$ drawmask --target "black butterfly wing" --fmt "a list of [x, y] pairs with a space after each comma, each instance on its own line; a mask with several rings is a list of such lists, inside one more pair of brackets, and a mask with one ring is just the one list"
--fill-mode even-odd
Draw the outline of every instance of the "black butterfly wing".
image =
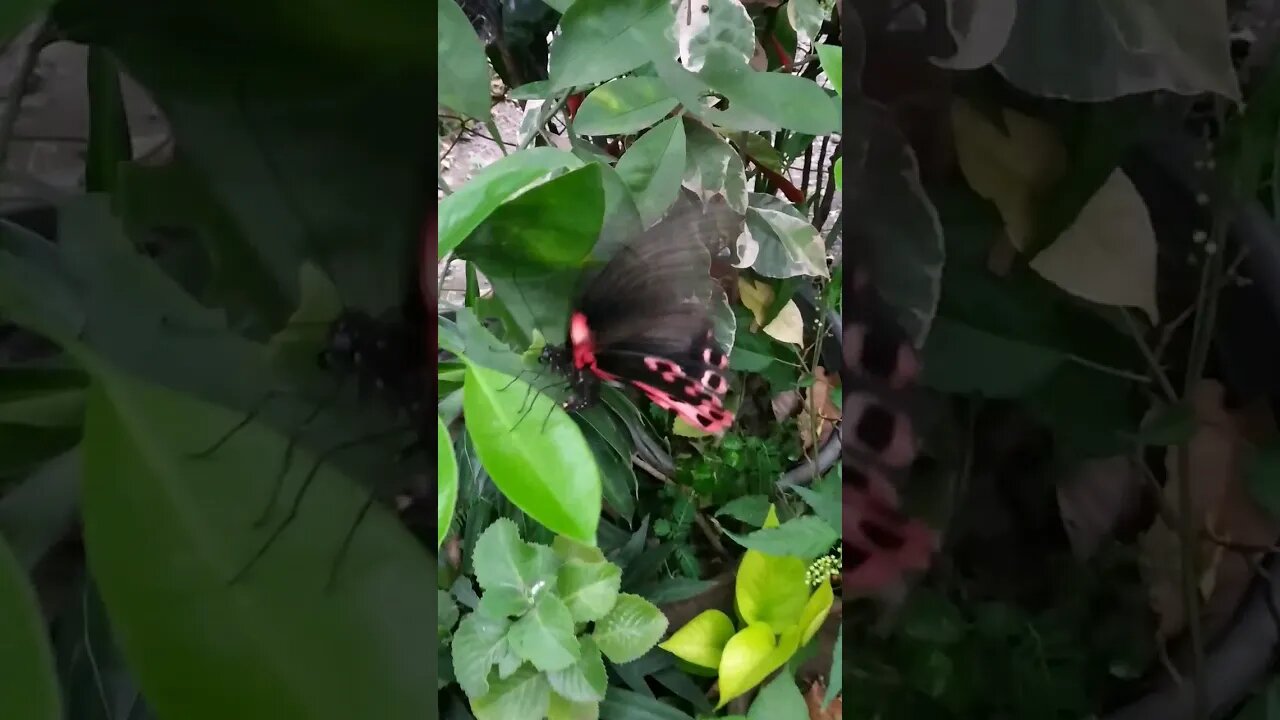
[[594, 359], [590, 369], [605, 380], [622, 380], [642, 391], [653, 403], [677, 413], [693, 426], [715, 434], [730, 426], [734, 417], [722, 404], [729, 385], [724, 375], [727, 359], [714, 344], [708, 305], [711, 299], [710, 250], [736, 234], [742, 219], [729, 209], [723, 198], [716, 196], [706, 203], [682, 200], [660, 221], [618, 249], [612, 258], [587, 280], [574, 305], [574, 313], [585, 317]]
[[906, 407], [920, 370], [914, 348], [873, 290], [865, 246], [856, 243], [846, 261], [843, 382], [845, 386], [843, 439], [843, 539], [845, 554], [842, 581], [847, 591], [874, 592], [897, 583], [906, 572], [926, 569], [937, 543], [936, 534], [927, 525], [900, 513], [898, 495], [892, 479], [905, 473], [916, 455], [916, 434]]
[[622, 246], [605, 265], [586, 280], [574, 304], [574, 310], [586, 316], [598, 348], [653, 353], [682, 354], [701, 344], [710, 325], [708, 306], [712, 290], [709, 247], [715, 246], [741, 225], [741, 216], [736, 215], [719, 195], [704, 204], [683, 197], [664, 218]]

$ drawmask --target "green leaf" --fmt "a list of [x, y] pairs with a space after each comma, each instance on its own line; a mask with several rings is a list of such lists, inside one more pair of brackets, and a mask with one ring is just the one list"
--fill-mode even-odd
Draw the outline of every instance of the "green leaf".
[[517, 718], [540, 719], [547, 713], [550, 701], [550, 687], [545, 676], [525, 665], [506, 679], [499, 679], [492, 683], [489, 693], [481, 697], [472, 699], [471, 709], [477, 720], [513, 720]]
[[549, 53], [549, 73], [552, 90], [558, 90], [608, 80], [635, 69], [648, 61], [650, 53], [664, 53], [674, 58], [675, 49], [667, 34], [674, 24], [674, 14], [670, 4], [662, 0], [635, 0], [621, 4], [615, 0], [577, 0], [561, 18], [560, 33], [552, 42]]
[[[688, 39], [688, 50], [684, 65], [695, 72], [704, 65], [707, 56], [719, 52], [747, 63], [753, 56], [757, 46], [755, 30], [751, 17], [743, 5], [733, 0], [710, 0], [704, 4], [705, 23], [693, 30]], [[699, 23], [696, 17], [694, 23]]]
[[597, 701], [585, 702], [577, 702], [566, 699], [553, 691], [546, 718], [550, 720], [599, 720], [600, 705]]
[[0, 536], [0, 617], [4, 618], [4, 639], [0, 646], [0, 700], [7, 717], [35, 720], [58, 720], [63, 717], [59, 687], [45, 622], [26, 572], [11, 552], [4, 538]]
[[519, 151], [501, 159], [480, 171], [469, 181], [441, 200], [438, 209], [438, 258], [442, 259], [448, 253], [452, 251], [500, 205], [523, 191], [540, 179], [546, 180], [552, 172], [561, 168], [578, 168], [584, 163], [570, 153], [554, 148], [540, 147]]
[[829, 707], [831, 703], [842, 691], [842, 663], [843, 653], [842, 649], [843, 631], [843, 624], [837, 631], [837, 636], [833, 651], [831, 668], [827, 676], [828, 684], [823, 703], [823, 709]]
[[[380, 718], [420, 718], [430, 714], [436, 702], [432, 667], [427, 663], [404, 663], [404, 658], [432, 645], [437, 631], [424, 611], [435, 601], [434, 563], [391, 514], [375, 504], [361, 522], [338, 567], [334, 561], [368, 492], [298, 447], [280, 496], [293, 498], [306, 474], [317, 467], [298, 513], [246, 574], [245, 567], [283, 517], [279, 508], [266, 528], [257, 525], [263, 491], [276, 467], [263, 459], [283, 457], [286, 438], [257, 423], [248, 424], [212, 456], [193, 458], [192, 438], [235, 425], [238, 414], [112, 372], [99, 362], [88, 397], [83, 446], [83, 501], [84, 539], [88, 562], [129, 665], [156, 715], [190, 718], [248, 718], [293, 715], [315, 718], [346, 717], [353, 706]], [[204, 678], [196, 685], [187, 682], [194, 673]]]
[[[532, 419], [523, 417], [522, 407], [532, 389], [523, 381], [469, 362], [464, 387], [464, 406], [468, 433], [487, 472], [504, 495], [523, 511], [552, 531], [589, 544], [593, 543], [601, 509], [601, 481], [589, 448], [575, 422], [548, 397], [538, 392], [528, 412]], [[538, 418], [546, 417], [545, 426]]]
[[724, 649], [719, 669], [719, 684], [720, 696], [717, 709], [756, 686], [794, 655], [799, 645], [799, 629], [793, 627], [781, 636], [776, 636], [766, 623], [753, 623], [729, 639]]
[[762, 495], [746, 495], [734, 499], [720, 507], [715, 513], [717, 517], [726, 515], [737, 519], [747, 524], [758, 527], [762, 526], [769, 512], [771, 505], [768, 496]]
[[486, 121], [490, 120], [490, 88], [488, 64], [483, 47], [461, 7], [453, 0], [438, 0], [437, 33], [437, 96], [439, 105], [469, 116]]
[[678, 195], [686, 161], [685, 136], [681, 118], [670, 118], [644, 135], [629, 148], [618, 161], [616, 168], [618, 174], [635, 199], [640, 216], [646, 226], [654, 224], [675, 201]]
[[727, 642], [735, 633], [733, 622], [726, 614], [719, 610], [709, 609], [696, 616], [658, 646], [683, 660], [698, 666], [715, 669], [719, 667], [723, 650]]
[[1059, 350], [1011, 337], [1004, 337], [963, 324], [946, 317], [939, 317], [934, 321], [925, 350], [925, 381], [930, 387], [945, 392], [967, 395], [976, 394], [989, 398], [1016, 398], [1027, 394], [1043, 383], [1066, 362], [1068, 356]]
[[23, 567], [31, 571], [51, 548], [63, 539], [79, 518], [79, 491], [81, 476], [81, 458], [78, 450], [72, 450], [46, 463], [15, 486], [7, 488], [0, 500], [0, 535], [8, 541], [10, 549]]
[[658, 77], [626, 77], [610, 81], [596, 88], [584, 99], [573, 120], [572, 130], [579, 135], [598, 136], [634, 133], [649, 127], [665, 117], [678, 103]]
[[806, 720], [809, 716], [809, 710], [794, 678], [786, 671], [775, 676], [773, 680], [763, 687], [752, 703], [747, 716], [748, 720]]
[[803, 516], [789, 520], [776, 528], [766, 528], [741, 536], [725, 531], [729, 536], [741, 545], [772, 556], [793, 556], [809, 561], [824, 554], [839, 537], [839, 533], [824, 520], [815, 516]]
[[538, 669], [545, 672], [565, 669], [577, 662], [581, 653], [579, 642], [574, 633], [574, 619], [558, 596], [550, 592], [542, 592], [532, 610], [514, 624], [509, 633], [511, 648], [522, 658], [529, 661]]
[[506, 636], [511, 624], [507, 619], [478, 613], [472, 613], [464, 617], [455, 632], [450, 646], [455, 676], [460, 686], [470, 698], [485, 696], [490, 690], [489, 679], [490, 668], [507, 652]]
[[815, 48], [824, 72], [830, 80], [838, 95], [842, 95], [843, 47], [819, 43]]
[[763, 123], [749, 122], [744, 129], [759, 130], [786, 129], [814, 135], [825, 135], [840, 131], [840, 117], [835, 102], [812, 80], [788, 74], [756, 71], [744, 62], [732, 57], [728, 53], [717, 51], [709, 55], [698, 77], [729, 100], [730, 108], [763, 120]]
[[438, 501], [437, 520], [438, 547], [443, 543], [452, 522], [458, 491], [458, 482], [457, 463], [453, 450], [452, 440], [443, 421], [438, 416], [438, 438], [437, 455], [438, 459], [437, 488]]
[[1274, 518], [1280, 518], [1280, 442], [1274, 438], [1265, 444], [1260, 446], [1245, 470], [1246, 485], [1254, 499]]
[[442, 589], [437, 591], [437, 609], [438, 631], [441, 637], [450, 634], [459, 619], [459, 607], [452, 595]]
[[[1241, 96], [1231, 59], [1228, 7], [1218, 3], [1179, 5], [1161, 3], [1153, 5], [1124, 3], [1074, 4], [1043, 4], [1032, 6], [1020, 4], [1008, 40], [993, 66], [1008, 82], [1032, 95], [1082, 102], [1100, 102], [1123, 96], [1166, 90], [1185, 96], [1211, 92], [1235, 101]], [[1070, 38], [1090, 37], [1092, 62], [1088, 73], [1081, 70]]]
[[736, 579], [735, 598], [738, 614], [748, 623], [762, 623], [771, 626], [775, 633], [780, 633], [794, 625], [799, 619], [809, 596], [808, 586], [805, 580], [807, 565], [803, 559], [796, 557], [772, 557], [755, 550], [747, 550], [740, 565]]
[[808, 42], [813, 40], [819, 32], [823, 23], [831, 14], [834, 0], [792, 0], [786, 5], [787, 18], [794, 29], [798, 42]]
[[812, 487], [798, 485], [791, 487], [814, 512], [816, 517], [820, 518], [833, 528], [842, 528], [842, 484], [836, 473], [832, 472], [815, 481]]
[[685, 120], [687, 164], [684, 176], [685, 183], [696, 188], [702, 196], [714, 193], [723, 193], [730, 208], [739, 213], [745, 213], [747, 208], [747, 188], [743, 159], [725, 140], [712, 130], [690, 119]]
[[694, 720], [690, 715], [672, 706], [653, 697], [617, 687], [612, 685], [608, 690], [606, 698], [600, 707], [601, 717], [610, 720]]
[[820, 629], [827, 617], [834, 602], [834, 592], [829, 578], [823, 580], [808, 599], [803, 609], [798, 623], [801, 633], [799, 641], [800, 645], [806, 645]]
[[[826, 250], [821, 235], [800, 212], [783, 199], [758, 193], [748, 193], [749, 206], [746, 217], [746, 237], [739, 239], [739, 253], [756, 258], [750, 266], [760, 274], [771, 278], [783, 278], [799, 276], [827, 277]], [[756, 246], [755, 252], [743, 251], [744, 242]]]
[[841, 157], [836, 159], [833, 168], [834, 179], [836, 184], [837, 189], [843, 189], [842, 174], [842, 165], [843, 157]]
[[665, 632], [668, 624], [667, 619], [656, 606], [639, 596], [625, 593], [618, 596], [618, 601], [606, 616], [596, 623], [592, 636], [600, 650], [614, 663], [621, 664], [637, 659], [653, 648]]
[[590, 636], [581, 638], [581, 653], [576, 663], [566, 669], [548, 672], [548, 680], [555, 693], [568, 700], [581, 703], [594, 703], [604, 699], [607, 686], [607, 676], [602, 656], [600, 651]]
[[558, 559], [549, 547], [523, 541], [514, 522], [508, 518], [499, 518], [486, 528], [476, 543], [473, 554], [473, 565], [476, 579], [481, 588], [487, 593], [500, 590], [514, 591], [531, 605], [555, 576]]
[[617, 601], [621, 580], [621, 568], [609, 562], [593, 562], [570, 558], [561, 566], [558, 573], [557, 592], [564, 601], [576, 622], [593, 622], [605, 616]]
[[489, 222], [458, 247], [458, 256], [474, 262], [487, 273], [513, 275], [531, 266], [578, 269], [596, 242], [603, 222], [604, 192], [602, 185], [602, 166], [592, 163], [576, 168], [538, 185], [503, 203], [490, 215]]

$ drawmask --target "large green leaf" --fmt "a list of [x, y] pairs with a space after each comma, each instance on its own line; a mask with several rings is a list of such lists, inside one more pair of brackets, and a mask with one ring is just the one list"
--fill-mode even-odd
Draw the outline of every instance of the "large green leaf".
[[541, 179], [547, 179], [553, 171], [563, 168], [577, 168], [583, 162], [571, 154], [555, 148], [532, 148], [509, 155], [483, 169], [453, 193], [440, 201], [438, 212], [438, 257], [442, 258], [452, 251], [500, 205], [524, 191]]
[[776, 129], [783, 128], [813, 135], [823, 135], [840, 131], [840, 113], [834, 100], [812, 80], [789, 74], [756, 71], [740, 59], [722, 51], [710, 53], [699, 76], [709, 85], [729, 100], [731, 110], [747, 112], [766, 121], [766, 126], [746, 129]]
[[651, 77], [625, 77], [608, 82], [594, 89], [581, 104], [573, 120], [573, 131], [582, 135], [608, 135], [633, 133], [649, 127], [664, 117], [676, 106], [678, 101], [669, 93], [659, 79]]
[[437, 31], [437, 96], [439, 105], [482, 120], [490, 120], [490, 87], [488, 66], [483, 47], [465, 14], [455, 0], [438, 0]]
[[63, 717], [57, 679], [47, 633], [34, 590], [31, 586], [26, 572], [11, 552], [4, 537], [0, 536], [0, 617], [4, 618], [3, 640], [0, 644], [0, 713], [7, 718], [20, 718], [24, 720], [58, 720]]
[[674, 22], [674, 14], [670, 4], [664, 0], [577, 0], [565, 13], [561, 20], [560, 33], [550, 46], [549, 71], [552, 88], [556, 90], [608, 80], [639, 67], [647, 61], [650, 53], [660, 52], [674, 58], [675, 48], [668, 38]]
[[[361, 521], [339, 568], [334, 563], [367, 493], [326, 465], [320, 465], [298, 514], [249, 571], [231, 584], [283, 516], [279, 507], [267, 527], [254, 527], [274, 464], [263, 459], [282, 457], [285, 438], [253, 422], [213, 455], [191, 458], [193, 437], [229, 426], [237, 420], [231, 412], [125, 377], [99, 361], [88, 401], [84, 446], [84, 530], [86, 553], [120, 644], [149, 701], [159, 715], [189, 718], [313, 718], [366, 716], [409, 719], [427, 716], [436, 702], [430, 666], [420, 655], [434, 641], [432, 561], [391, 515], [377, 506]], [[282, 496], [291, 499], [314, 460], [300, 451]]]
[[535, 391], [524, 381], [473, 363], [468, 365], [464, 388], [464, 408], [468, 431], [483, 465], [497, 486], [517, 507], [552, 531], [594, 545], [602, 498], [601, 482], [590, 449], [574, 421], [547, 396]]
[[681, 118], [676, 117], [666, 120], [637, 140], [623, 155], [617, 163], [617, 172], [635, 199], [639, 214], [646, 226], [651, 225], [664, 215], [679, 194], [686, 161], [685, 135]]
[[437, 452], [438, 459], [437, 480], [438, 507], [437, 512], [437, 524], [438, 548], [446, 536], [453, 517], [458, 491], [457, 461], [454, 455], [451, 438], [443, 421], [437, 416], [437, 433], [438, 437]]

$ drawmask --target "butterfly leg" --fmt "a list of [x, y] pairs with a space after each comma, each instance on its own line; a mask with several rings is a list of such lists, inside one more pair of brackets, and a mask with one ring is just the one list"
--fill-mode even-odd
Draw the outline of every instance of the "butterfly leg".
[[252, 525], [256, 528], [264, 526], [278, 502], [284, 484], [284, 480], [292, 464], [292, 458], [298, 442], [303, 432], [319, 415], [322, 411], [336, 400], [346, 382], [346, 374], [339, 376], [333, 388], [324, 399], [314, 405], [309, 413], [302, 421], [289, 435], [285, 451], [281, 459], [281, 464], [274, 479], [272, 489], [268, 500], [259, 516]]
[[[355, 519], [349, 527], [331, 567], [329, 577], [325, 588], [325, 592], [331, 592], [336, 583], [340, 568], [353, 541], [360, 525], [376, 500], [377, 482], [370, 483], [369, 489]], [[400, 464], [414, 455], [425, 450], [426, 445], [421, 438], [416, 438], [399, 451], [396, 457], [396, 465]]]
[[[536, 389], [537, 393], [532, 395], [533, 401], [529, 403], [527, 409], [522, 402], [520, 410], [520, 416], [510, 430], [514, 431], [532, 411], [536, 404], [537, 398], [543, 394], [548, 389], [564, 384], [563, 381], [553, 381], [543, 386]], [[552, 402], [553, 407], [556, 403]]]
[[366, 434], [332, 446], [320, 453], [306, 475], [295, 493], [286, 516], [272, 531], [245, 565], [229, 580], [229, 584], [234, 584], [241, 580], [264, 555], [271, 546], [297, 517], [302, 500], [324, 463], [337, 453], [365, 443], [374, 442], [404, 432], [402, 425], [397, 427]]
[[234, 425], [220, 436], [210, 445], [200, 450], [188, 454], [189, 458], [198, 459], [207, 458], [217, 451], [237, 433], [256, 419], [270, 402], [282, 396], [297, 395], [293, 391], [282, 389], [274, 389], [269, 391], [255, 402], [248, 412]]

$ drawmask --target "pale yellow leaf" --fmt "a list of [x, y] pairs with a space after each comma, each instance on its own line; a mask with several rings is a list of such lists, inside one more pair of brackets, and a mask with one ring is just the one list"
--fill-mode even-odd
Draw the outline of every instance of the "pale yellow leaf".
[[788, 301], [774, 319], [763, 329], [766, 334], [780, 341], [797, 345], [803, 345], [803, 338], [804, 320], [795, 301]]
[[1034, 226], [1034, 199], [1053, 185], [1064, 172], [1067, 160], [1066, 151], [1055, 130], [1046, 123], [1006, 108], [1001, 111], [1008, 134], [991, 122], [967, 101], [958, 98], [951, 106], [951, 119], [958, 163], [970, 187], [980, 195], [991, 200], [1000, 212], [1009, 240], [1020, 249], [1024, 249]]
[[1139, 308], [1147, 314], [1154, 325], [1159, 319], [1156, 298], [1157, 242], [1147, 206], [1124, 171], [1117, 168], [1080, 211], [1074, 222], [1053, 242], [1031, 261], [1030, 267], [1047, 279], [1073, 295], [1103, 305]]
[[739, 277], [738, 282], [739, 296], [743, 305], [752, 312], [757, 325], [763, 325], [766, 319], [765, 314], [774, 297], [773, 290], [768, 284], [754, 281], [744, 277]]

